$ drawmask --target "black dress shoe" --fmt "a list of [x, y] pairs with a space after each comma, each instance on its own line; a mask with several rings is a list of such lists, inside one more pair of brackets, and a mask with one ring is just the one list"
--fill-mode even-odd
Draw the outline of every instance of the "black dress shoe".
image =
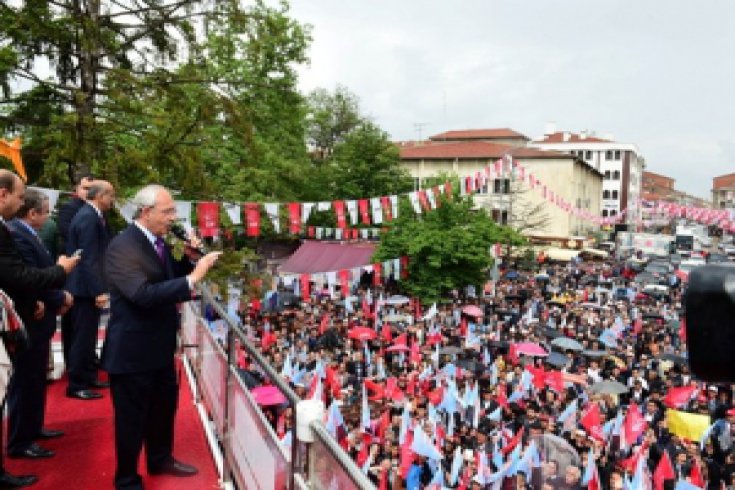
[[100, 399], [104, 396], [94, 391], [88, 390], [79, 390], [77, 391], [67, 391], [66, 395], [71, 398], [75, 398], [85, 400], [89, 400]]
[[198, 472], [197, 468], [174, 459], [159, 468], [148, 468], [148, 474], [155, 475], [165, 474], [180, 477], [187, 477], [196, 475]]
[[98, 380], [95, 380], [90, 383], [90, 388], [101, 389], [107, 388], [110, 386], [109, 382], [102, 381]]
[[38, 481], [38, 478], [34, 475], [18, 475], [16, 476], [6, 472], [2, 472], [0, 475], [0, 489], [5, 489], [18, 488], [30, 485]]
[[41, 430], [37, 436], [36, 439], [51, 439], [60, 437], [64, 435], [64, 432], [60, 430], [45, 429], [41, 429]]
[[31, 459], [48, 458], [52, 457], [56, 454], [52, 451], [44, 448], [34, 443], [24, 450], [20, 451], [13, 451], [8, 453], [8, 456], [12, 458], [27, 458]]

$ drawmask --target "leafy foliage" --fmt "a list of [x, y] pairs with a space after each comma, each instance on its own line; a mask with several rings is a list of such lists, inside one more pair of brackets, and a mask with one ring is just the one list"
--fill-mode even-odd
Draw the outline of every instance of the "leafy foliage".
[[409, 204], [405, 202], [398, 219], [391, 224], [388, 232], [384, 234], [374, 260], [379, 261], [406, 255], [410, 257], [408, 278], [401, 283], [408, 293], [421, 297], [425, 301], [434, 301], [453, 289], [461, 289], [468, 285], [481, 286], [485, 280], [485, 270], [493, 264], [489, 249], [495, 242], [521, 244], [524, 238], [510, 228], [497, 225], [483, 209], [474, 210], [471, 196], [460, 198], [456, 193], [451, 200], [441, 196], [439, 209], [415, 217]]

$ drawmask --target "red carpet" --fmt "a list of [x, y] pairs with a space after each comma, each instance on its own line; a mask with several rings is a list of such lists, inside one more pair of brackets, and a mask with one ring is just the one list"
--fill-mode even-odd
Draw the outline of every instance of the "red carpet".
[[[96, 489], [112, 488], [115, 465], [114, 455], [112, 405], [108, 390], [101, 390], [105, 397], [100, 400], [86, 401], [67, 398], [65, 394], [66, 382], [65, 377], [48, 386], [48, 400], [46, 414], [46, 427], [63, 430], [66, 434], [61, 438], [39, 442], [43, 446], [56, 452], [56, 457], [42, 460], [12, 459], [6, 458], [6, 469], [14, 474], [36, 474], [40, 481], [29, 488], [40, 490], [49, 489]], [[182, 385], [176, 421], [174, 456], [181, 461], [195, 465], [200, 471], [195, 477], [182, 478], [146, 475], [143, 458], [139, 467], [139, 473], [143, 476], [145, 488], [153, 490], [200, 489], [219, 489], [217, 473], [198, 413], [193, 403], [186, 374], [182, 372]]]

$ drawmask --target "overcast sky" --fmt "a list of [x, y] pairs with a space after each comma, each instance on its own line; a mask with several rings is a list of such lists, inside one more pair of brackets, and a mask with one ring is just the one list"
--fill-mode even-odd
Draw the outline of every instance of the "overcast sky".
[[731, 0], [686, 1], [682, 0], [527, 0], [458, 0], [453, 2], [432, 0], [291, 0], [292, 16], [312, 26], [311, 64], [301, 70], [301, 88], [306, 91], [319, 87], [331, 89], [341, 83], [360, 98], [362, 112], [370, 116], [395, 139], [417, 139], [416, 123], [426, 123], [421, 137], [453, 129], [510, 127], [533, 138], [542, 135], [546, 122], [555, 121], [558, 129], [576, 132], [587, 129], [601, 135], [611, 133], [617, 141], [637, 144], [650, 170], [676, 178], [676, 188], [704, 197], [709, 195], [713, 176], [735, 171], [735, 2]]

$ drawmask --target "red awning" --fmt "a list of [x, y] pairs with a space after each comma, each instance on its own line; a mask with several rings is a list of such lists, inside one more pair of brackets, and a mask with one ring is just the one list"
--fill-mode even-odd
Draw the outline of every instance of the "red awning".
[[364, 243], [359, 244], [351, 243], [336, 243], [313, 241], [305, 241], [287, 261], [280, 268], [281, 273], [301, 274], [306, 273], [321, 273], [349, 269], [372, 264], [371, 260], [375, 250], [375, 245]]

